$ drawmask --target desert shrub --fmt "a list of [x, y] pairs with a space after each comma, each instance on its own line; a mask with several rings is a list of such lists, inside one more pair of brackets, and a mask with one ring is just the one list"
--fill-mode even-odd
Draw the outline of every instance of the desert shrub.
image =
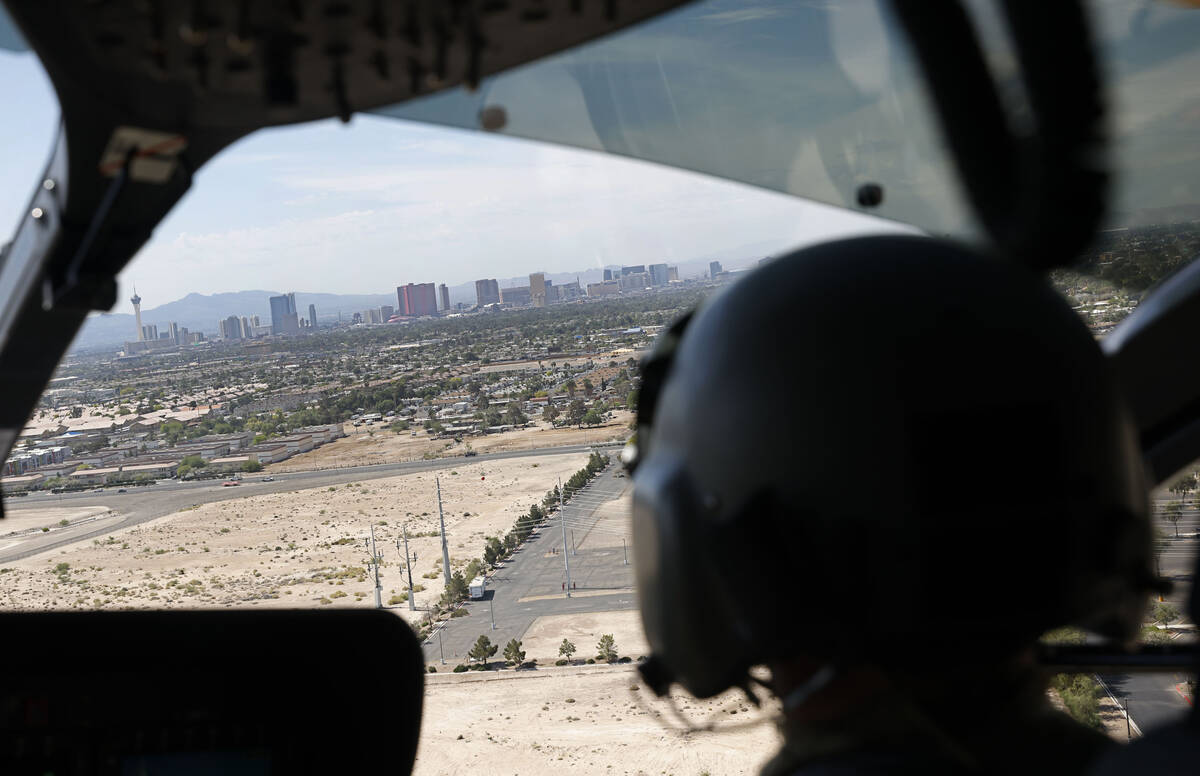
[[460, 673], [464, 672], [468, 670], [466, 665], [462, 664], [458, 664], [451, 670], [455, 673]]
[[1079, 723], [1103, 731], [1103, 724], [1099, 715], [1099, 701], [1100, 687], [1094, 678], [1087, 674], [1058, 674], [1053, 677], [1051, 685], [1061, 698], [1069, 715]]

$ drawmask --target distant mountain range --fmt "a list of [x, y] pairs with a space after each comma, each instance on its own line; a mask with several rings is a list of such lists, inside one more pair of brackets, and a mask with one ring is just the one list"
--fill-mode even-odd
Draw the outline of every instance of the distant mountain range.
[[[264, 325], [270, 322], [269, 297], [280, 295], [280, 291], [251, 290], [207, 295], [195, 293], [157, 307], [144, 307], [142, 312], [143, 325], [157, 325], [161, 333], [171, 321], [192, 331], [202, 331], [208, 336], [216, 336], [219, 321], [231, 315], [244, 316], [258, 315]], [[395, 291], [373, 294], [344, 294], [312, 293], [296, 291], [296, 301], [299, 317], [306, 318], [309, 304], [315, 305], [318, 323], [336, 321], [339, 313], [347, 320], [356, 312], [385, 305], [397, 306]], [[136, 337], [135, 318], [129, 313], [94, 315], [88, 319], [72, 346], [77, 350], [116, 348]], [[754, 263], [758, 256], [748, 260], [744, 249], [725, 255], [714, 255], [698, 261], [675, 262], [681, 279], [704, 277], [710, 258], [728, 263], [727, 270]], [[572, 273], [546, 273], [547, 279], [559, 285], [578, 280], [583, 287], [603, 280], [603, 269], [594, 268]], [[470, 282], [448, 287], [451, 305], [476, 303], [475, 284]], [[501, 288], [529, 285], [529, 277], [496, 278]]]

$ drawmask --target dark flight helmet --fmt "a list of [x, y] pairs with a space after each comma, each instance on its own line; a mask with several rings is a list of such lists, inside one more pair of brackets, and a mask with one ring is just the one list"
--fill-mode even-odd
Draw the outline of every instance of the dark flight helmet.
[[821, 244], [773, 261], [731, 285], [666, 334], [645, 365], [634, 479], [634, 554], [643, 621], [653, 654], [642, 673], [660, 693], [674, 680], [701, 698], [744, 683], [750, 666], [797, 655], [825, 660], [919, 667], [1011, 654], [1053, 627], [1075, 624], [1121, 639], [1136, 635], [1153, 580], [1147, 498], [1134, 433], [1093, 336], [1063, 300], [1038, 276], [949, 242], [909, 236], [875, 236]]

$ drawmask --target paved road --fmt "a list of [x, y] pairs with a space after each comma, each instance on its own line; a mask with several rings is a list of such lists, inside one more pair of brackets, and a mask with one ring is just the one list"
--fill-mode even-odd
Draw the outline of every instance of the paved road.
[[1191, 707], [1176, 690], [1176, 685], [1187, 680], [1188, 676], [1185, 672], [1172, 673], [1143, 673], [1103, 675], [1102, 678], [1116, 698], [1123, 703], [1127, 703], [1130, 717], [1144, 733], [1179, 720], [1188, 713]]
[[[1177, 684], [1186, 680], [1186, 673], [1167, 673], [1140, 673], [1103, 675], [1102, 678], [1119, 701], [1128, 703], [1130, 717], [1144, 732], [1178, 720], [1191, 708], [1175, 689]], [[1165, 545], [1158, 551], [1159, 573], [1174, 582], [1174, 589], [1165, 600], [1185, 612], [1192, 587], [1197, 551], [1200, 547], [1200, 512], [1192, 508], [1184, 510], [1180, 523], [1176, 527], [1156, 516], [1155, 522], [1166, 538]], [[1151, 498], [1156, 504], [1156, 515], [1160, 514], [1165, 504], [1179, 500], [1177, 495], [1168, 493], [1156, 494]], [[1175, 538], [1177, 527], [1179, 538]]]
[[[466, 602], [467, 616], [451, 619], [423, 645], [427, 662], [445, 661], [449, 665], [465, 662], [467, 653], [480, 634], [485, 635], [502, 650], [510, 639], [520, 639], [537, 617], [558, 614], [628, 610], [636, 608], [631, 560], [628, 565], [619, 539], [613, 538], [613, 546], [592, 546], [593, 542], [583, 543], [583, 532], [598, 519], [599, 505], [620, 497], [630, 485], [628, 479], [616, 476], [616, 464], [595, 478], [581, 493], [577, 502], [566, 505], [566, 519], [575, 526], [577, 541], [584, 546], [569, 556], [572, 580], [577, 587], [569, 598], [563, 590], [566, 577], [562, 524], [556, 515], [546, 522], [490, 579], [488, 600]], [[496, 629], [491, 630], [491, 619], [494, 614]], [[567, 547], [570, 552], [570, 531], [568, 527]]]
[[22, 511], [36, 508], [105, 506], [113, 510], [117, 516], [107, 519], [78, 521], [67, 527], [54, 527], [47, 534], [38, 530], [19, 536], [4, 536], [4, 523], [0, 521], [0, 563], [10, 562], [75, 542], [98, 537], [169, 514], [189, 506], [262, 494], [284, 492], [444, 468], [460, 464], [467, 459], [473, 463], [522, 457], [585, 453], [601, 445], [572, 445], [559, 447], [482, 454], [470, 459], [448, 458], [397, 463], [375, 464], [337, 469], [277, 474], [273, 482], [261, 482], [262, 475], [247, 475], [239, 487], [224, 487], [221, 480], [189, 481], [164, 480], [153, 486], [127, 488], [127, 493], [117, 493], [115, 488], [97, 494], [90, 491], [60, 494], [39, 494], [5, 500], [5, 510], [14, 517]]

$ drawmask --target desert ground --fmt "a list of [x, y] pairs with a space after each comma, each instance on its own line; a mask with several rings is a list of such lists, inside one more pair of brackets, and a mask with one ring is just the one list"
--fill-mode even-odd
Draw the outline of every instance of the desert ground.
[[[459, 458], [439, 470], [287, 493], [257, 495], [185, 510], [129, 529], [18, 561], [1, 570], [0, 607], [12, 610], [70, 609], [372, 606], [373, 588], [366, 570], [364, 540], [373, 526], [382, 556], [383, 600], [398, 617], [420, 616], [396, 598], [405, 590], [398, 568], [401, 524], [408, 525], [419, 603], [441, 596], [442, 580], [434, 476], [440, 477], [452, 567], [460, 567], [480, 554], [486, 536], [504, 533], [559, 477], [564, 479], [587, 462], [585, 453], [477, 463]], [[756, 710], [738, 694], [701, 702], [682, 694], [675, 697], [681, 714], [698, 725], [713, 719], [719, 727], [739, 726], [723, 732], [686, 732], [666, 702], [649, 696], [631, 664], [553, 667], [563, 637], [577, 645], [576, 661], [590, 657], [601, 634], [613, 634], [619, 654], [635, 658], [649, 652], [635, 611], [539, 617], [522, 638], [527, 657], [539, 661], [537, 670], [450, 674], [446, 665], [427, 677], [424, 718], [416, 773], [422, 776], [470, 771], [475, 774], [568, 773], [589, 775], [753, 774], [777, 748], [778, 734], [767, 712]], [[601, 518], [579, 546], [602, 547], [627, 530], [628, 504], [603, 506]], [[104, 508], [77, 510], [50, 507], [24, 513], [9, 530], [33, 530], [67, 519], [106, 515]], [[1124, 740], [1124, 724], [1114, 707], [1104, 714], [1111, 736]]]
[[615, 411], [613, 420], [601, 426], [582, 428], [553, 428], [544, 423], [534, 423], [529, 428], [475, 437], [465, 437], [461, 444], [451, 439], [436, 439], [418, 427], [416, 437], [409, 431], [395, 432], [382, 425], [354, 427], [345, 423], [346, 437], [266, 467], [268, 473], [303, 471], [443, 457], [458, 457], [468, 448], [480, 453], [486, 453], [616, 441], [624, 440], [628, 436], [632, 412]]
[[[18, 561], [4, 569], [0, 606], [6, 609], [244, 607], [373, 606], [373, 584], [368, 578], [364, 541], [373, 526], [382, 564], [383, 601], [405, 618], [420, 616], [396, 598], [407, 589], [399, 574], [401, 525], [407, 525], [418, 604], [438, 598], [444, 588], [434, 476], [440, 478], [452, 568], [458, 569], [481, 554], [487, 536], [504, 534], [559, 479], [565, 479], [586, 464], [583, 453], [481, 463], [460, 459], [440, 470], [202, 505], [105, 536]], [[59, 508], [24, 512], [25, 528], [52, 523], [71, 516]]]
[[476, 774], [533, 774], [568, 773], [589, 776], [640, 776], [720, 774], [755, 774], [778, 747], [778, 734], [766, 714], [752, 707], [740, 694], [729, 693], [708, 701], [698, 701], [683, 693], [675, 696], [680, 713], [698, 725], [714, 718], [720, 726], [758, 719], [759, 724], [727, 732], [685, 733], [666, 702], [655, 698], [640, 682], [633, 667], [621, 665], [551, 668], [530, 672], [505, 671], [497, 673], [429, 676], [426, 689], [425, 712], [415, 774], [423, 776], [469, 772]]

